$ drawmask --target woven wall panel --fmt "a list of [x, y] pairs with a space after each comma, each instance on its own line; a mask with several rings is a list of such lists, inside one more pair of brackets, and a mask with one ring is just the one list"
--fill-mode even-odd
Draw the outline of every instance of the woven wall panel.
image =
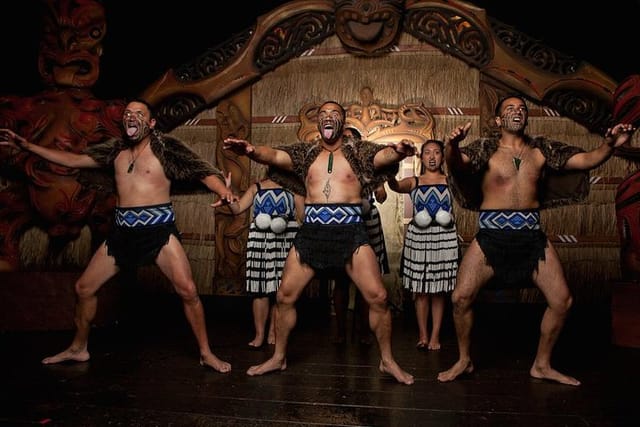
[[[331, 37], [300, 57], [292, 60], [267, 74], [252, 86], [252, 118], [251, 139], [254, 144], [270, 146], [294, 142], [299, 125], [297, 115], [302, 106], [331, 99], [348, 104], [361, 102], [361, 89], [368, 86], [373, 91], [374, 102], [386, 107], [416, 102], [425, 105], [435, 118], [434, 137], [441, 139], [447, 136], [453, 127], [472, 121], [472, 128], [463, 145], [479, 137], [481, 120], [491, 119], [480, 117], [480, 76], [477, 70], [406, 35], [402, 36], [399, 50], [380, 58], [359, 58], [346, 54], [336, 37]], [[617, 277], [619, 273], [619, 259], [613, 200], [617, 183], [633, 165], [618, 158], [613, 158], [592, 172], [592, 189], [585, 203], [543, 211], [542, 224], [561, 254], [570, 281], [579, 283], [587, 289], [590, 284]], [[530, 114], [528, 132], [532, 135], [542, 135], [590, 150], [602, 143], [602, 137], [590, 133], [583, 127], [539, 105], [529, 102]], [[403, 234], [403, 203], [401, 197], [391, 197], [381, 208], [393, 271], [385, 280], [393, 295], [399, 294], [399, 278], [397, 274]], [[213, 109], [202, 112], [193, 122], [174, 131], [209, 159], [215, 159], [215, 113]], [[477, 213], [461, 209], [456, 203], [457, 224], [459, 232], [467, 244], [477, 230]], [[202, 219], [196, 216], [185, 223], [190, 232], [196, 232]], [[251, 167], [252, 182], [259, 177], [263, 168]], [[198, 209], [206, 211], [210, 198], [204, 197]], [[193, 208], [185, 207], [191, 217]], [[586, 295], [602, 294], [584, 291]], [[207, 263], [196, 268], [209, 268]], [[522, 301], [531, 296], [522, 294]], [[580, 270], [588, 263], [589, 269]]]

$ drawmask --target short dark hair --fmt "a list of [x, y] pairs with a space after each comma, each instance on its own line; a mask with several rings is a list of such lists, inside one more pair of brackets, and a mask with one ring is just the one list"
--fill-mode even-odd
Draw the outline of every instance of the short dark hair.
[[145, 105], [148, 109], [150, 113], [150, 117], [153, 118], [155, 117], [155, 112], [153, 106], [146, 100], [142, 98], [136, 97], [137, 98], [132, 98], [127, 100], [126, 103], [127, 105], [134, 102], [139, 103]]
[[339, 106], [343, 117], [346, 118], [346, 111], [342, 105], [342, 104], [336, 101], [332, 100], [326, 100], [328, 101], [324, 101], [318, 108], [318, 111], [324, 106], [329, 103], [334, 104]]
[[502, 106], [506, 100], [512, 98], [516, 98], [520, 100], [526, 105], [526, 102], [524, 98], [520, 95], [516, 93], [510, 93], [500, 98], [495, 107], [494, 114], [496, 117], [500, 116]]

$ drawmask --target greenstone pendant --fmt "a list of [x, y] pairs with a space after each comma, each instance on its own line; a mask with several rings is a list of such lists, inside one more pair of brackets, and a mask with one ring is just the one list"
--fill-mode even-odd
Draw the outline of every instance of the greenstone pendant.
[[516, 170], [519, 170], [520, 166], [520, 165], [522, 161], [521, 159], [517, 157], [513, 157], [513, 163]]

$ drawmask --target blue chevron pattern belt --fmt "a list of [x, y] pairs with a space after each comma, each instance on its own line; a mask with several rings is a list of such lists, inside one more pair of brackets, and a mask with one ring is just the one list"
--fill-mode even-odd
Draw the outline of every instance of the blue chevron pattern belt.
[[517, 230], [536, 230], [540, 229], [540, 214], [538, 210], [484, 210], [479, 212], [479, 225], [481, 229]]
[[362, 204], [309, 204], [305, 206], [305, 213], [304, 222], [307, 223], [327, 225], [348, 224], [360, 223], [363, 222], [362, 215]]
[[175, 214], [171, 203], [166, 204], [138, 207], [124, 208], [116, 207], [115, 216], [115, 221], [117, 226], [130, 228], [150, 226], [175, 222]]

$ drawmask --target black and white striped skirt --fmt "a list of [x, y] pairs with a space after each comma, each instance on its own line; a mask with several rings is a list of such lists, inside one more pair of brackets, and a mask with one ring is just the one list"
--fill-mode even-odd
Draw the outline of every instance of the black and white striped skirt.
[[402, 283], [404, 288], [414, 293], [436, 293], [453, 291], [455, 285], [460, 253], [456, 226], [446, 228], [434, 223], [424, 229], [410, 222], [405, 237], [401, 262], [401, 269]]
[[289, 221], [284, 232], [276, 234], [269, 229], [265, 230], [259, 230], [253, 221], [251, 223], [248, 237], [246, 259], [246, 289], [247, 293], [261, 296], [276, 292], [279, 287], [284, 264], [299, 227], [297, 221]]

